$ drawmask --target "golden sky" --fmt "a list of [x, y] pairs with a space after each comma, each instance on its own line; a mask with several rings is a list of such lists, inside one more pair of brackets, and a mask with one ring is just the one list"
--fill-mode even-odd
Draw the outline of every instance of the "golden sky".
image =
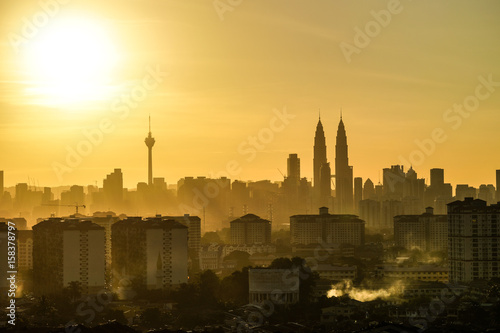
[[[301, 176], [312, 178], [312, 146], [319, 108], [325, 130], [329, 161], [334, 162], [335, 137], [341, 107], [348, 137], [350, 163], [356, 177], [370, 178], [376, 183], [383, 168], [395, 164], [413, 164], [420, 177], [429, 178], [429, 168], [445, 168], [445, 181], [475, 185], [494, 183], [494, 170], [500, 168], [500, 132], [498, 128], [500, 95], [500, 1], [488, 1], [395, 1], [334, 1], [222, 0], [218, 1], [172, 0], [149, 1], [127, 0], [114, 1], [46, 0], [38, 1], [1, 1], [0, 9], [0, 170], [4, 170], [7, 187], [34, 177], [41, 186], [102, 184], [102, 179], [115, 168], [123, 169], [125, 186], [134, 187], [137, 182], [147, 181], [147, 150], [144, 140], [148, 132], [148, 114], [152, 118], [154, 177], [164, 177], [170, 185], [185, 176], [210, 176], [225, 172], [228, 162], [238, 165], [230, 170], [230, 178], [243, 180], [282, 179], [278, 169], [285, 173], [287, 154], [297, 153], [301, 159]], [[86, 153], [67, 164], [68, 150], [79, 148]], [[257, 137], [258, 153], [251, 155], [249, 135]], [[100, 126], [106, 133], [92, 137], [95, 143], [90, 143], [84, 132], [93, 133]], [[283, 123], [272, 119], [285, 110], [291, 116]], [[419, 153], [416, 141], [424, 142], [429, 154]], [[151, 73], [159, 70], [163, 74], [156, 81]], [[54, 172], [54, 166], [69, 172]]]

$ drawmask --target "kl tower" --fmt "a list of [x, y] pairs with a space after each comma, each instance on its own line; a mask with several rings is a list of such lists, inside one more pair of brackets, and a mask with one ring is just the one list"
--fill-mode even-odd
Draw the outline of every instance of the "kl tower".
[[148, 148], [148, 185], [151, 186], [153, 181], [152, 170], [152, 149], [155, 143], [155, 139], [152, 137], [151, 130], [151, 119], [149, 115], [149, 133], [145, 140], [145, 143]]

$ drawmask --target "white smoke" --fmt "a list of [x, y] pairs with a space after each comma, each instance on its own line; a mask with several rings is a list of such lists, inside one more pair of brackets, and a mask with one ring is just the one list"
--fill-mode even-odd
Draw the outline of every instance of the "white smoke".
[[362, 302], [372, 301], [376, 299], [381, 299], [386, 300], [392, 297], [401, 295], [402, 291], [402, 282], [398, 281], [388, 288], [386, 289], [380, 289], [374, 290], [370, 289], [358, 288], [353, 286], [352, 281], [348, 280], [345, 280], [332, 286], [332, 289], [327, 292], [327, 297], [340, 297], [344, 295], [348, 295], [352, 299]]

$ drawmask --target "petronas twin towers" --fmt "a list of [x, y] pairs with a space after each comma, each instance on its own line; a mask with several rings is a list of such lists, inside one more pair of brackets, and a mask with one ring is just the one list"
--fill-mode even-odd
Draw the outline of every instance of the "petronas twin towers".
[[[330, 164], [327, 160], [327, 154], [326, 139], [320, 117], [317, 125], [314, 142], [314, 156], [313, 160], [314, 178], [314, 187], [315, 201], [317, 205], [333, 208], [334, 212], [338, 214], [353, 214], [353, 167], [349, 166], [347, 138], [344, 124], [341, 115], [338, 127], [335, 150], [335, 175], [331, 174]], [[335, 179], [335, 200], [331, 197], [332, 179]]]

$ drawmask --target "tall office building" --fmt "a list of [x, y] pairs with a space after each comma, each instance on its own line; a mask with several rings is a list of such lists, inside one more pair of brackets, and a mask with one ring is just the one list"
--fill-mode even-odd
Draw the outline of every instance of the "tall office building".
[[107, 208], [114, 210], [121, 208], [123, 203], [123, 177], [121, 169], [114, 169], [114, 172], [106, 176], [103, 182], [103, 189], [104, 197], [108, 206]]
[[289, 156], [287, 160], [287, 177], [294, 182], [298, 183], [300, 179], [300, 159], [297, 154], [289, 154]]
[[336, 140], [335, 173], [336, 185], [335, 192], [336, 190], [335, 211], [340, 214], [353, 213], [353, 170], [351, 165], [349, 167], [347, 138], [344, 124], [341, 116], [338, 128]]
[[236, 245], [271, 244], [271, 222], [263, 219], [253, 214], [248, 214], [230, 222], [230, 226], [231, 244]]
[[148, 184], [150, 187], [153, 183], [152, 161], [152, 149], [155, 143], [155, 139], [152, 137], [151, 128], [151, 119], [149, 116], [149, 131], [148, 135], [145, 140], [145, 143], [148, 148]]
[[444, 169], [436, 168], [434, 168], [430, 170], [430, 186], [436, 187], [440, 187], [444, 185]]
[[[173, 220], [165, 220], [160, 217], [143, 220], [139, 217], [135, 217], [120, 221], [112, 225], [112, 271], [117, 273], [113, 280], [119, 276], [130, 276], [142, 287], [149, 289], [173, 289], [183, 283], [187, 283], [188, 277], [188, 227]], [[114, 280], [114, 285], [119, 285], [119, 281]]]
[[383, 168], [383, 194], [386, 199], [400, 200], [403, 196], [403, 189], [406, 177], [403, 166], [399, 165], [393, 165], [389, 168]]
[[366, 222], [366, 228], [374, 230], [379, 230], [383, 229], [381, 222], [381, 202], [371, 199], [365, 199], [360, 201], [359, 206], [359, 211], [358, 213], [360, 218]]
[[364, 244], [365, 226], [365, 222], [355, 215], [335, 214], [329, 214], [327, 207], [321, 207], [318, 215], [295, 215], [290, 217], [290, 221], [291, 243], [295, 245], [300, 245], [319, 244], [323, 243], [328, 244], [350, 244], [356, 246]]
[[499, 254], [500, 240], [500, 204], [496, 204], [488, 206], [486, 202], [480, 199], [467, 198], [463, 201], [455, 201], [448, 204], [448, 250], [450, 266], [450, 282], [466, 283], [479, 279], [488, 279], [500, 277], [500, 258]]
[[0, 170], [0, 200], [3, 196], [4, 190], [4, 171], [2, 170]]
[[331, 197], [331, 172], [330, 163], [324, 163], [321, 167], [320, 172], [321, 182], [320, 184], [319, 201], [316, 202], [321, 206], [323, 206], [330, 207]]
[[363, 184], [362, 179], [361, 177], [358, 177], [354, 178], [354, 211], [355, 213], [359, 213], [359, 203], [363, 198], [362, 199], [363, 189]]
[[496, 170], [496, 201], [499, 202], [500, 202], [500, 170]]
[[375, 193], [375, 187], [373, 183], [369, 177], [365, 182], [363, 188], [363, 200], [372, 199], [376, 198]]
[[418, 215], [399, 215], [394, 217], [394, 236], [396, 246], [400, 246], [410, 250], [413, 249], [419, 249], [422, 251], [442, 251], [447, 250], [448, 242], [448, 223], [446, 215], [434, 215], [433, 207], [427, 207], [425, 213]]
[[33, 276], [34, 290], [37, 295], [47, 295], [59, 293], [72, 282], [78, 282], [85, 294], [95, 293], [104, 288], [105, 284], [105, 239], [104, 228], [89, 221], [80, 221], [76, 219], [63, 220], [59, 218], [50, 218], [33, 226]]
[[475, 199], [477, 198], [477, 189], [467, 184], [457, 184], [456, 187], [456, 191], [455, 189], [456, 197], [455, 195], [456, 200], [460, 200], [461, 201], [465, 200], [466, 197], [469, 197]]
[[[314, 146], [313, 171], [314, 175], [313, 183], [315, 200], [316, 204], [326, 205], [331, 194], [331, 172], [329, 165], [327, 165], [327, 154], [326, 139], [320, 117], [315, 131]], [[329, 187], [330, 188], [330, 192], [325, 193]]]

